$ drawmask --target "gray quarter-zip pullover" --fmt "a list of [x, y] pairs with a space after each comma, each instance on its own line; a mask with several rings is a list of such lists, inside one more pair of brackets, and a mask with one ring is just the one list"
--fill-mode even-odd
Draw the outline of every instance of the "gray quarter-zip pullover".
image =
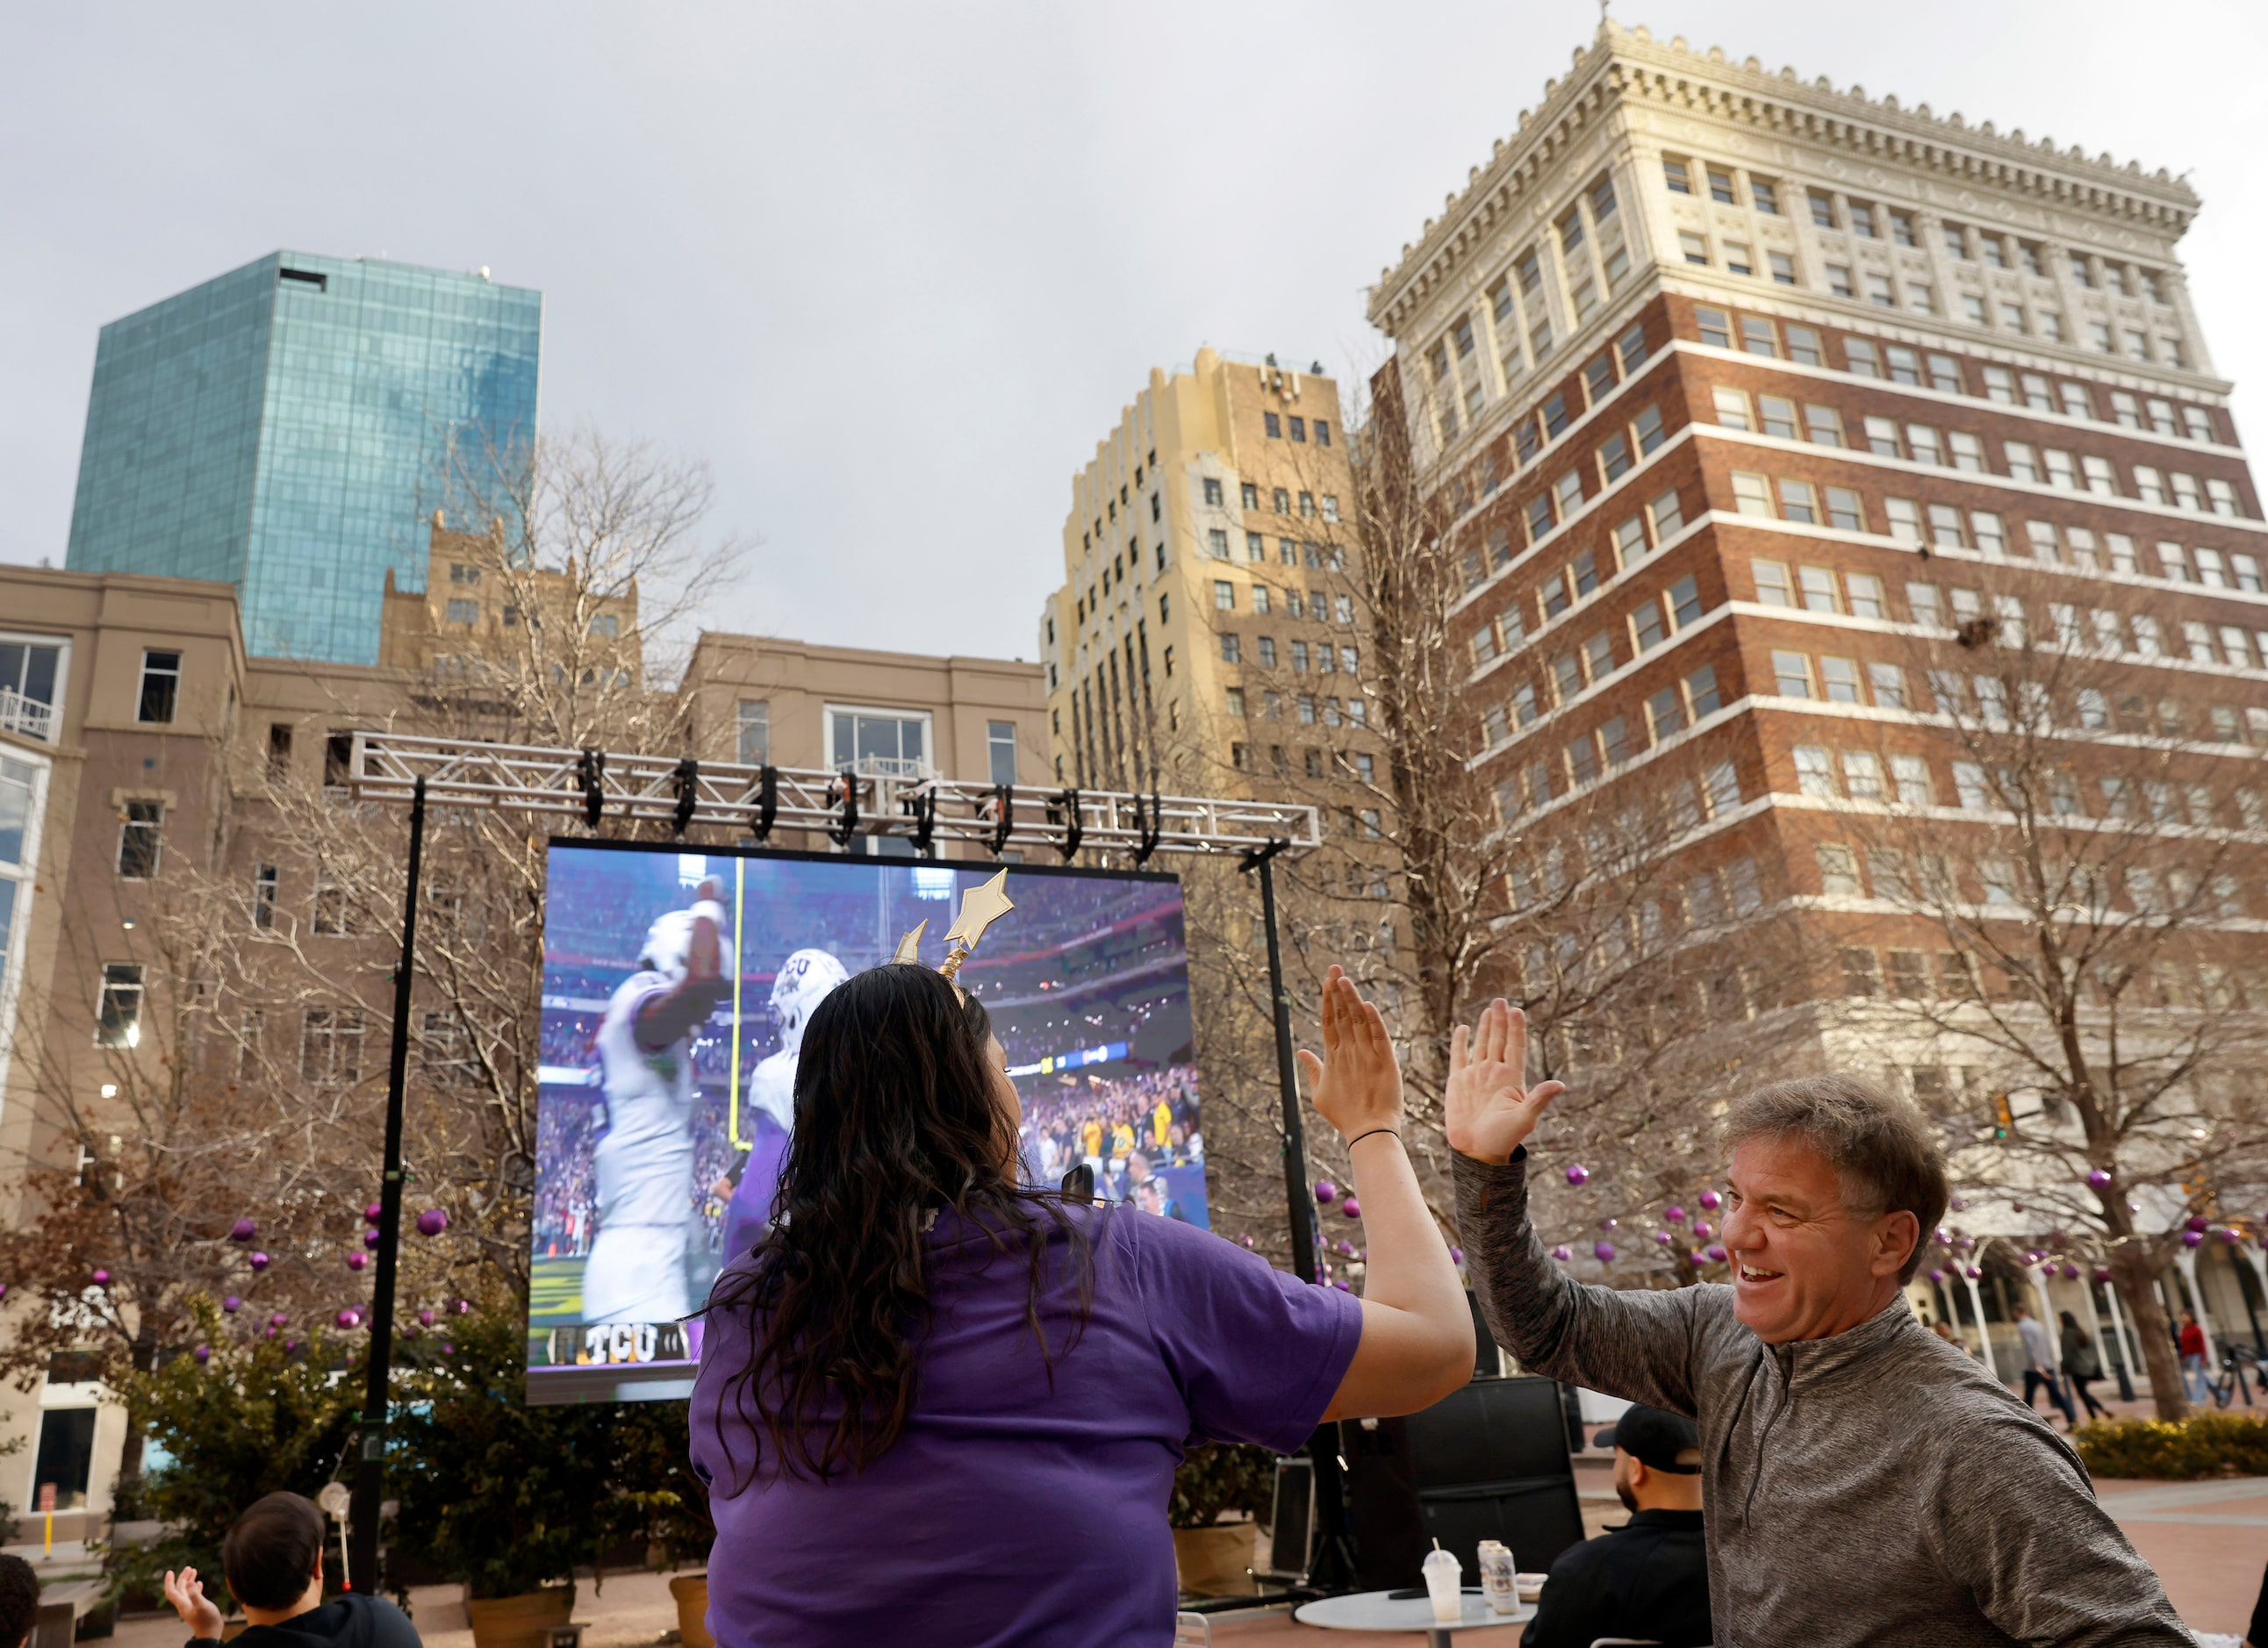
[[1836, 1644], [2193, 1644], [2154, 1575], [2096, 1501], [2081, 1462], [2055, 1431], [1969, 1357], [1923, 1328], [1902, 1297], [1860, 1326], [1827, 1339], [1767, 1346], [1735, 1318], [1732, 1287], [1705, 1284], [1669, 1291], [1620, 1291], [1577, 1284], [1554, 1266], [1528, 1218], [1524, 1149], [1505, 1167], [1455, 1159], [1456, 1217], [1475, 1291], [1495, 1335], [1528, 1370], [1695, 1417], [1701, 1435], [1712, 1612], [1719, 1648], [1830, 1648]]

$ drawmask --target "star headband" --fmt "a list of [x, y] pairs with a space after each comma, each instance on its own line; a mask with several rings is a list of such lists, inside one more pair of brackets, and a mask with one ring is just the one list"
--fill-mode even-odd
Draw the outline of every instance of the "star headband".
[[[964, 891], [956, 919], [946, 935], [949, 951], [937, 969], [965, 1000], [967, 992], [956, 982], [957, 973], [990, 926], [1016, 908], [1005, 889], [1007, 871], [1003, 869], [989, 880]], [[928, 923], [926, 918], [902, 938], [891, 959], [893, 963], [919, 965], [918, 947]]]

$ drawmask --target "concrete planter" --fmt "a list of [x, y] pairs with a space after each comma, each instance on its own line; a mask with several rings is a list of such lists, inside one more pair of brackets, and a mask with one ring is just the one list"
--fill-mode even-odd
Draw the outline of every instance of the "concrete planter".
[[705, 1622], [709, 1601], [706, 1573], [674, 1576], [667, 1583], [676, 1607], [681, 1648], [716, 1648], [716, 1643]]
[[1253, 1587], [1248, 1571], [1253, 1563], [1255, 1549], [1255, 1525], [1248, 1521], [1173, 1530], [1179, 1587], [1182, 1593], [1207, 1598], [1248, 1594]]

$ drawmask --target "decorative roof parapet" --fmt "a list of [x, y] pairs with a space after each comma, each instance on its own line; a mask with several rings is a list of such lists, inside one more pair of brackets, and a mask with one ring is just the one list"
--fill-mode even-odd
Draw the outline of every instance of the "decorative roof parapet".
[[1628, 99], [1677, 105], [2013, 193], [2037, 195], [2073, 210], [2141, 223], [2177, 239], [2201, 202], [2193, 188], [2163, 167], [2146, 175], [2139, 160], [2120, 164], [2106, 152], [2090, 159], [2077, 143], [2059, 151], [2049, 136], [2031, 143], [2020, 129], [2001, 136], [1990, 120], [1970, 127], [1958, 113], [1937, 117], [1926, 103], [1905, 109], [1893, 94], [1871, 99], [1859, 85], [1838, 92], [1825, 76], [1804, 84], [1791, 67], [1769, 74], [1755, 56], [1734, 66], [1719, 47], [1695, 54], [1682, 37], [1657, 45], [1644, 25], [1629, 30], [1608, 19], [1587, 48], [1576, 48], [1569, 76], [1547, 81], [1543, 103], [1521, 111], [1513, 140], [1497, 139], [1489, 165], [1470, 168], [1465, 190], [1447, 195], [1441, 216], [1427, 219], [1418, 243], [1403, 246], [1399, 262], [1382, 268], [1367, 311], [1371, 322], [1388, 330], [1462, 262], [1462, 258], [1614, 104]]

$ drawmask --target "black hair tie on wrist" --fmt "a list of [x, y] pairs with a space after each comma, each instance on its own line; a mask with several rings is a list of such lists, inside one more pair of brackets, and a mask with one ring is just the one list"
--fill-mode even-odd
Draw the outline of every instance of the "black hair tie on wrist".
[[1380, 1128], [1368, 1130], [1349, 1141], [1347, 1147], [1350, 1151], [1355, 1144], [1368, 1137], [1380, 1134], [1386, 1134], [1400, 1139], [1399, 1130], [1389, 1128]]

